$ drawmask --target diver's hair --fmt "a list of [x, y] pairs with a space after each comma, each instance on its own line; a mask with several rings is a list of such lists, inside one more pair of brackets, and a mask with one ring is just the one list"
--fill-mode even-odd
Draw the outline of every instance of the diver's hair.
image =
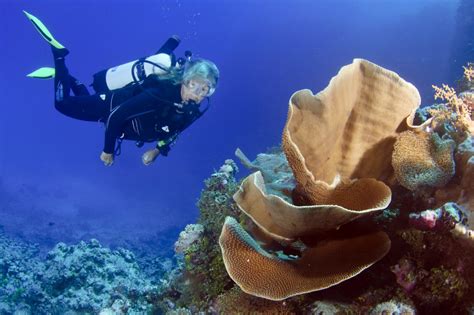
[[163, 74], [155, 75], [157, 74], [152, 74], [153, 77], [158, 80], [168, 80], [172, 82], [172, 84], [177, 85], [181, 84], [183, 80], [183, 76], [184, 70], [183, 68], [173, 67], [169, 69], [169, 71]]
[[171, 81], [174, 85], [178, 85], [189, 80], [197, 77], [202, 78], [207, 80], [211, 83], [211, 87], [215, 88], [219, 79], [219, 71], [216, 65], [212, 62], [208, 60], [199, 58], [193, 60], [186, 63], [185, 66], [180, 68], [176, 67], [171, 68], [168, 73], [158, 75], [155, 79], [162, 80], [167, 80]]
[[211, 87], [214, 88], [216, 87], [219, 79], [219, 71], [216, 65], [212, 62], [208, 60], [204, 59], [195, 59], [186, 64], [182, 79], [183, 83], [197, 77], [202, 78], [207, 80], [211, 83]]

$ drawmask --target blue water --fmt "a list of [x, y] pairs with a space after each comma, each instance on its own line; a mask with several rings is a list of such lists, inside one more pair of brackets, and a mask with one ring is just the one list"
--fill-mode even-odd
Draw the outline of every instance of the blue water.
[[[431, 84], [451, 83], [451, 79], [461, 75], [462, 54], [455, 59], [453, 53], [456, 36], [456, 12], [458, 0], [396, 0], [252, 1], [140, 0], [102, 1], [0, 0], [1, 61], [0, 82], [1, 106], [0, 127], [0, 223], [11, 231], [20, 233], [40, 227], [51, 230], [67, 224], [72, 229], [94, 221], [90, 234], [100, 238], [100, 228], [120, 226], [127, 232], [158, 233], [194, 222], [199, 214], [196, 204], [205, 179], [240, 147], [250, 158], [279, 143], [286, 116], [289, 97], [298, 89], [308, 88], [316, 93], [324, 88], [341, 66], [351, 63], [353, 58], [364, 58], [397, 72], [420, 90], [423, 105], [433, 102]], [[71, 52], [66, 61], [71, 73], [86, 83], [91, 83], [92, 74], [100, 70], [153, 54], [170, 35], [177, 34], [183, 41], [176, 51], [178, 56], [191, 49], [195, 56], [214, 60], [221, 72], [221, 79], [209, 111], [182, 135], [167, 158], [159, 157], [153, 166], [146, 167], [140, 163], [143, 149], [136, 148], [132, 142], [126, 143], [112, 168], [104, 167], [98, 157], [102, 149], [104, 128], [99, 124], [79, 121], [63, 116], [53, 108], [53, 82], [29, 79], [24, 76], [38, 67], [53, 65], [50, 49], [23, 14], [22, 9], [38, 16]], [[61, 233], [52, 236], [61, 239]], [[240, 176], [248, 172], [241, 169]]]

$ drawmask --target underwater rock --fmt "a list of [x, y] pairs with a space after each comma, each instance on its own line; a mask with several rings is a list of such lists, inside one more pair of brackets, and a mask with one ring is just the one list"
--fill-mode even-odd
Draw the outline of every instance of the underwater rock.
[[467, 227], [462, 224], [456, 224], [454, 228], [451, 232], [456, 237], [464, 241], [469, 245], [474, 248], [474, 230], [471, 229]]

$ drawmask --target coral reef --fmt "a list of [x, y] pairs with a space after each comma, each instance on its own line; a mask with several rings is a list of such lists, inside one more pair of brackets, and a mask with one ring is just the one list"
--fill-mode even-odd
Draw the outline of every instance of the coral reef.
[[[168, 289], [161, 295], [161, 308], [165, 311], [172, 312], [183, 312], [187, 306], [193, 314], [199, 310], [204, 309], [221, 294], [233, 286], [232, 280], [227, 275], [218, 244], [219, 235], [226, 216], [239, 217], [239, 211], [232, 198], [238, 187], [235, 177], [238, 169], [234, 161], [229, 159], [204, 182], [205, 186], [202, 192], [198, 204], [200, 211], [197, 227], [191, 228], [192, 240], [186, 241], [187, 245], [177, 247], [179, 253], [177, 275], [170, 284]], [[189, 232], [182, 236], [187, 239]], [[203, 227], [201, 232], [199, 226]]]
[[154, 283], [144, 274], [140, 270], [133, 253], [124, 249], [112, 250], [102, 247], [96, 239], [70, 246], [60, 242], [43, 260], [38, 254], [38, 249], [27, 244], [12, 240], [4, 235], [0, 235], [0, 244], [2, 255], [0, 259], [0, 314], [10, 314], [21, 312], [25, 314], [65, 314], [69, 312], [82, 313], [123, 314], [152, 312], [155, 310], [154, 301], [165, 283], [158, 279], [166, 277], [163, 273]]
[[39, 249], [36, 246], [18, 241], [7, 237], [0, 227], [0, 314], [11, 314], [18, 310], [30, 311], [31, 306], [24, 302], [27, 300], [33, 301], [32, 306], [41, 304], [46, 301], [41, 287], [38, 283], [37, 271], [42, 270], [43, 266], [42, 262], [37, 258]]
[[[390, 241], [384, 232], [349, 237], [340, 232], [337, 241], [317, 235], [334, 230], [356, 219], [387, 207], [391, 199], [391, 192], [388, 186], [378, 179], [385, 179], [391, 170], [390, 157], [387, 153], [392, 151], [394, 139], [399, 132], [405, 119], [420, 103], [420, 97], [415, 87], [401, 78], [395, 73], [362, 59], [355, 59], [352, 64], [343, 67], [325, 90], [314, 96], [308, 89], [297, 92], [291, 97], [287, 122], [283, 133], [282, 146], [297, 183], [292, 193], [293, 205], [278, 196], [266, 194], [264, 178], [258, 171], [245, 179], [234, 197], [241, 210], [266, 234], [277, 241], [290, 241], [305, 238], [312, 242], [319, 239], [326, 242], [313, 245], [306, 244], [300, 255], [292, 261], [287, 262], [265, 251], [229, 218], [224, 225], [220, 239], [226, 269], [233, 280], [246, 292], [273, 300], [283, 299], [295, 295], [323, 289], [351, 278], [383, 257], [390, 249]], [[337, 263], [346, 260], [352, 261], [344, 264]]]
[[[187, 257], [182, 279], [191, 284], [189, 270], [199, 270], [205, 280], [218, 269], [220, 288], [211, 292], [196, 286], [167, 295], [167, 310], [206, 311], [214, 313], [404, 314], [467, 314], [474, 304], [473, 202], [473, 136], [471, 131], [470, 96], [457, 95], [455, 99], [445, 98], [446, 104], [434, 104], [418, 110], [419, 98], [416, 89], [395, 74], [362, 60], [356, 60], [353, 65], [343, 68], [326, 89], [315, 95], [306, 90], [295, 93], [290, 101], [289, 116], [283, 137], [283, 153], [278, 149], [259, 154], [255, 161], [251, 161], [239, 150], [235, 153], [244, 165], [255, 173], [244, 179], [240, 187], [235, 182], [232, 188], [235, 202], [229, 198], [227, 208], [220, 208], [217, 196], [223, 189], [220, 185], [207, 186], [201, 197], [209, 207], [201, 207], [200, 223], [206, 232], [206, 222], [210, 222], [214, 242], [218, 226], [222, 227], [220, 238], [222, 258], [212, 270], [209, 258], [199, 259], [205, 250], [215, 259], [219, 251], [214, 244], [198, 240], [189, 247], [200, 248]], [[358, 250], [368, 256], [379, 248], [379, 255], [366, 260], [371, 267], [360, 273], [363, 268], [349, 276], [343, 276], [363, 256], [355, 254]], [[364, 212], [372, 202], [378, 215], [362, 215], [345, 221], [342, 217], [345, 210]], [[376, 108], [365, 118], [362, 102], [370, 109], [372, 97], [389, 107]], [[341, 212], [325, 209], [326, 205], [346, 208]], [[386, 244], [382, 239], [391, 240], [391, 249], [385, 256]], [[385, 245], [369, 245], [370, 233], [378, 234], [371, 241]], [[360, 237], [363, 244], [352, 245], [350, 239]], [[222, 268], [223, 264], [233, 282], [227, 282]], [[184, 294], [199, 296], [199, 301], [183, 298]], [[341, 277], [338, 281], [331, 278], [333, 271]], [[379, 125], [387, 129], [388, 133], [378, 132]], [[312, 211], [324, 213], [320, 219]], [[392, 92], [384, 96], [384, 88]], [[205, 209], [220, 209], [212, 213]], [[202, 262], [208, 268], [199, 269]], [[225, 218], [224, 214], [235, 218]]]

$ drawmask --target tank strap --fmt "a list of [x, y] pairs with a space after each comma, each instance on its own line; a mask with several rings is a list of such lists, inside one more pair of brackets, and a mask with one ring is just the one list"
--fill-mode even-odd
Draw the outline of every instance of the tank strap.
[[147, 58], [140, 58], [139, 60], [138, 58], [136, 69], [137, 73], [137, 77], [138, 81], [143, 81], [146, 77], [145, 69], [144, 66], [146, 59]]
[[122, 135], [118, 138], [116, 140], [116, 147], [114, 151], [114, 156], [119, 156], [121, 153], [121, 147], [123, 140], [125, 136], [125, 135], [123, 132]]

